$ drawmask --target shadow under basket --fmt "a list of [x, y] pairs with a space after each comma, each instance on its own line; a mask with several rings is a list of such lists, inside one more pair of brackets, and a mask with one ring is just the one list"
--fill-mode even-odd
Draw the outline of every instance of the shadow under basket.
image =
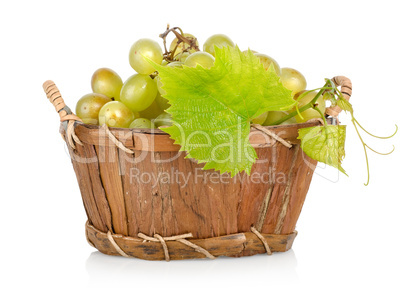
[[258, 158], [249, 175], [243, 172], [233, 177], [211, 170], [202, 170], [203, 165], [185, 157], [186, 152], [180, 152], [169, 135], [159, 130], [110, 128], [84, 124], [66, 107], [53, 81], [47, 81], [44, 86], [49, 98], [59, 112], [62, 122], [60, 131], [65, 138], [79, 185], [83, 202], [88, 218], [85, 229], [88, 242], [102, 253], [151, 260], [174, 260], [226, 256], [239, 257], [263, 253], [282, 252], [290, 249], [297, 234], [295, 229], [317, 162], [306, 156], [300, 148], [300, 142], [297, 138], [299, 128], [321, 125], [318, 121], [300, 124], [265, 127], [291, 144], [290, 149], [256, 128], [251, 128], [249, 139], [256, 151]]

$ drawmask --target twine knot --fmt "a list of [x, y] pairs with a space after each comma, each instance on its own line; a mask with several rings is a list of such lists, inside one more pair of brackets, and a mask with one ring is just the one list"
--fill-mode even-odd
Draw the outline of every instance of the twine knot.
[[272, 255], [272, 253], [271, 251], [268, 243], [262, 234], [253, 226], [251, 228], [251, 232], [255, 234], [261, 241], [263, 244], [267, 254], [270, 255]]
[[[170, 257], [166, 241], [176, 241], [181, 243], [192, 248], [196, 251], [203, 254], [207, 257], [211, 259], [215, 259], [216, 258], [205, 249], [185, 239], [193, 237], [192, 233], [183, 234], [169, 237], [163, 237], [157, 233], [152, 237], [151, 237], [139, 232], [138, 236], [139, 238], [143, 239], [143, 242], [158, 242], [162, 245], [166, 261], [170, 261]], [[108, 230], [107, 236], [108, 240], [120, 255], [126, 257], [131, 257], [127, 254], [121, 248], [116, 242], [113, 237], [113, 234]]]
[[164, 251], [165, 259], [166, 261], [170, 261], [169, 251], [167, 246], [166, 241], [176, 241], [188, 246], [192, 248], [196, 251], [203, 254], [207, 257], [211, 259], [215, 259], [216, 258], [205, 249], [185, 239], [187, 238], [191, 238], [193, 237], [192, 233], [190, 233], [179, 235], [168, 237], [163, 237], [158, 234], [154, 234], [153, 238], [142, 233], [138, 233], [138, 237], [144, 240], [144, 242], [148, 241], [153, 242], [160, 242], [162, 245]]

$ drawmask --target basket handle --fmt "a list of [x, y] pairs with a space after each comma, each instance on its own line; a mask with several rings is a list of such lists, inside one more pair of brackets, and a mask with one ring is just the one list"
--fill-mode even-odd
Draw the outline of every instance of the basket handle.
[[44, 81], [43, 88], [48, 98], [51, 103], [52, 103], [59, 115], [61, 123], [62, 122], [71, 120], [75, 121], [79, 121], [82, 122], [82, 120], [72, 112], [68, 106], [66, 106], [64, 101], [61, 95], [59, 90], [53, 81], [49, 80], [45, 82]]
[[58, 113], [60, 118], [60, 122], [63, 124], [67, 139], [67, 143], [75, 150], [75, 143], [82, 145], [82, 143], [76, 135], [74, 131], [75, 122], [82, 122], [82, 120], [71, 111], [69, 107], [65, 104], [59, 90], [53, 81], [49, 80], [43, 83], [43, 88], [49, 100], [53, 105]]
[[[352, 85], [351, 80], [344, 76], [336, 76], [331, 79], [334, 83], [336, 86], [340, 86], [341, 88], [341, 92], [346, 100], [349, 101], [352, 94]], [[337, 118], [339, 114], [342, 110], [339, 106], [334, 106], [336, 107], [327, 107], [325, 113], [329, 116], [334, 117], [332, 118]]]

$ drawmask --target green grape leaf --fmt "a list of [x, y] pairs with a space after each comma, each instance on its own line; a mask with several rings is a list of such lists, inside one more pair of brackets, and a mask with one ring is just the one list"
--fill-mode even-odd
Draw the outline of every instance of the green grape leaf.
[[333, 91], [327, 91], [323, 94], [323, 98], [325, 101], [328, 100], [332, 103], [331, 104], [335, 106], [336, 105], [336, 101], [335, 96]]
[[291, 96], [291, 91], [284, 87], [272, 66], [266, 71], [256, 56], [250, 51], [243, 53], [236, 47], [224, 47], [215, 49], [215, 65], [209, 69], [205, 69], [199, 65], [195, 67], [171, 68], [153, 64], [158, 71], [165, 97], [171, 106], [166, 111], [172, 115], [173, 126], [161, 129], [168, 133], [175, 140], [175, 144], [181, 145], [181, 150], [188, 153], [186, 157], [196, 159], [200, 163], [206, 163], [203, 169], [213, 169], [223, 172], [230, 172], [232, 176], [244, 170], [249, 174], [252, 166], [257, 157], [256, 152], [249, 142], [250, 120], [267, 111], [289, 110], [295, 103]]
[[353, 108], [350, 102], [345, 99], [342, 97], [343, 98], [339, 98], [339, 101], [338, 99], [337, 104], [342, 110], [347, 111], [351, 113], [353, 113]]
[[311, 158], [334, 167], [346, 175], [345, 170], [341, 167], [341, 163], [345, 155], [344, 144], [345, 146], [346, 126], [336, 125], [338, 126], [328, 125], [326, 126], [318, 126], [299, 129], [299, 135], [298, 137], [301, 141], [301, 147], [306, 154]]

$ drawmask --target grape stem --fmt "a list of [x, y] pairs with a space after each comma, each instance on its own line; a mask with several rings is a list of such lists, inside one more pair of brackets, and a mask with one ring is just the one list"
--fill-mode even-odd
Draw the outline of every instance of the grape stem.
[[[331, 84], [329, 79], [326, 79], [326, 83], [323, 87], [319, 89], [319, 91], [313, 99], [308, 103], [302, 107], [290, 113], [279, 120], [268, 125], [270, 125], [270, 126], [274, 125], [278, 125], [285, 121], [310, 108], [312, 108], [318, 111], [315, 106], [315, 104], [319, 97], [324, 94], [327, 90], [332, 90], [332, 87], [329, 85]], [[298, 97], [299, 101], [303, 96], [312, 91], [309, 91], [302, 94]], [[324, 115], [320, 112], [325, 124], [327, 125], [326, 119]]]
[[[179, 27], [172, 27], [171, 29], [168, 23], [166, 31], [160, 34], [159, 37], [163, 39], [163, 42], [165, 51], [164, 56], [165, 60], [170, 61], [174, 61], [174, 57], [173, 56], [175, 53], [180, 43], [184, 43], [189, 45], [189, 49], [184, 49], [183, 52], [185, 52], [189, 50], [190, 49], [195, 49], [196, 51], [200, 51], [199, 47], [197, 45], [197, 39], [195, 38], [189, 38], [185, 37], [183, 32], [181, 28]], [[178, 40], [176, 45], [173, 51], [168, 51], [166, 44], [166, 38], [171, 31], [174, 34]]]
[[322, 118], [324, 122], [324, 125], [325, 127], [329, 125], [328, 124], [326, 118], [321, 110], [315, 105], [313, 107], [314, 110], [318, 111]]

